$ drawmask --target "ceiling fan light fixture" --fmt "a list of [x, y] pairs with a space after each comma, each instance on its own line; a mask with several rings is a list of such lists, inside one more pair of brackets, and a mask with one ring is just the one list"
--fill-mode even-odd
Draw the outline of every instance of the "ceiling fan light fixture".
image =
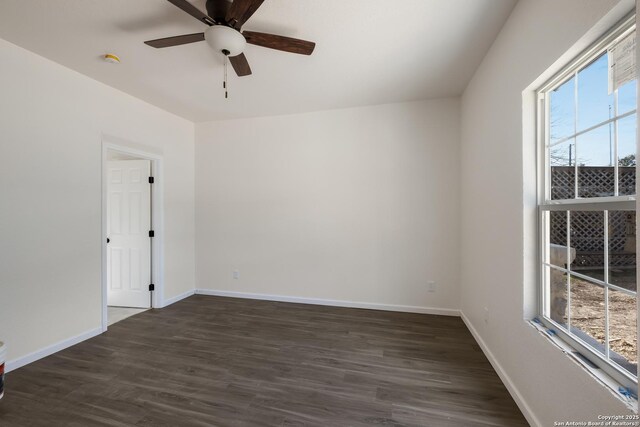
[[247, 45], [246, 40], [240, 32], [232, 28], [222, 25], [216, 25], [208, 28], [205, 32], [205, 40], [211, 48], [218, 52], [222, 52], [226, 55], [231, 56], [236, 56], [242, 53]]

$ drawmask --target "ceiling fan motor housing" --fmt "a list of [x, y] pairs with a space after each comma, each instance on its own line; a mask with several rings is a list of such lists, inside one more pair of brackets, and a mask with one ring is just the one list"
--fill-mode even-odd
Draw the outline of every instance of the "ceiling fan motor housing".
[[232, 2], [231, 0], [207, 0], [206, 3], [207, 14], [211, 17], [215, 19], [218, 23], [224, 22], [230, 6]]
[[224, 25], [216, 25], [208, 28], [205, 32], [205, 40], [211, 48], [218, 52], [222, 52], [226, 55], [231, 56], [236, 56], [242, 53], [246, 46], [246, 40], [240, 32]]

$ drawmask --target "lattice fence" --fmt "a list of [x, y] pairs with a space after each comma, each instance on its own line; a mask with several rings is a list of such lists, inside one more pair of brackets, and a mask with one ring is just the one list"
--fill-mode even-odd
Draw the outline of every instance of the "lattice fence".
[[[614, 196], [614, 167], [596, 167], [584, 166], [578, 168], [578, 187], [579, 197], [591, 197]], [[551, 196], [553, 200], [562, 199], [570, 199], [575, 197], [575, 168], [564, 166], [553, 166], [551, 179]], [[635, 194], [635, 188], [636, 180], [635, 175], [636, 171], [636, 167], [619, 167], [619, 195], [628, 195]]]
[[[576, 258], [573, 265], [577, 267], [590, 268], [602, 268], [604, 264], [604, 213], [595, 211], [572, 211], [571, 216], [571, 247], [576, 248]], [[610, 261], [611, 267], [622, 267], [635, 266], [635, 212], [621, 211], [610, 211], [608, 228]], [[579, 197], [598, 197], [613, 195], [614, 187], [614, 172], [612, 167], [579, 167]], [[575, 189], [575, 169], [571, 167], [551, 167], [552, 199], [574, 198]], [[551, 213], [551, 242], [566, 246], [567, 238], [567, 212], [556, 211]], [[619, 187], [619, 194], [635, 194], [635, 167], [619, 167], [620, 180]]]

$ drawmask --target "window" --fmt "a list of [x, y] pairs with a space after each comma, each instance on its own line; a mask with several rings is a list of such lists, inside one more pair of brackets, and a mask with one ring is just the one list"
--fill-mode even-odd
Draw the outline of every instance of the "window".
[[637, 393], [636, 212], [636, 135], [635, 18], [630, 18], [577, 58], [538, 91], [539, 108], [538, 121], [540, 152], [540, 252], [541, 284], [540, 313], [541, 321], [581, 354], [622, 384]]

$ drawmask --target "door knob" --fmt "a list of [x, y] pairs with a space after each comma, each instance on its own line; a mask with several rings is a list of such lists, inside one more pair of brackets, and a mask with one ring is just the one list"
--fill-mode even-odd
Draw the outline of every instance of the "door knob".
[[110, 239], [108, 237], [107, 239], [107, 243], [110, 243]]

